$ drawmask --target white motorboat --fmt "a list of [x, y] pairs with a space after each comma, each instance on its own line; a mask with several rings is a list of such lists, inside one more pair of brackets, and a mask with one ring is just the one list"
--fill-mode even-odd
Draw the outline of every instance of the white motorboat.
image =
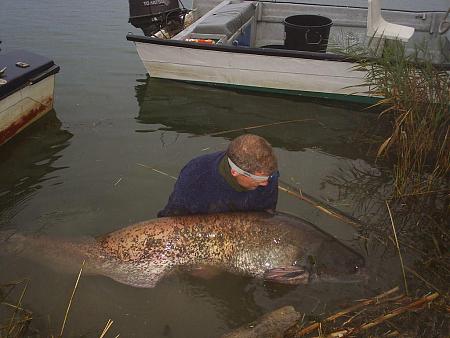
[[59, 66], [55, 65], [54, 62], [46, 57], [26, 51], [20, 50], [4, 54], [0, 54], [0, 145], [2, 145], [28, 126], [51, 110], [53, 106], [55, 74], [59, 72]]
[[[368, 87], [364, 86], [366, 72], [356, 69], [356, 60], [332, 51], [339, 48], [343, 50], [349, 46], [359, 46], [370, 49], [373, 43], [380, 47], [388, 40], [396, 40], [405, 45], [407, 55], [417, 53], [418, 46], [426, 46], [427, 54], [432, 56], [432, 61], [450, 71], [450, 8], [448, 0], [413, 1], [409, 0], [391, 1], [381, 8], [381, 0], [315, 0], [265, 1], [227, 0], [220, 2], [212, 0], [194, 0], [191, 14], [193, 23], [169, 38], [167, 33], [146, 30], [146, 35], [127, 34], [127, 39], [134, 42], [139, 56], [151, 77], [285, 93], [359, 102], [372, 102], [378, 98], [371, 97]], [[168, 20], [160, 7], [148, 17], [162, 16], [161, 22], [177, 22], [179, 27], [185, 13], [180, 8], [176, 13], [172, 7], [169, 12], [175, 20]], [[132, 9], [130, 0], [130, 14]]]

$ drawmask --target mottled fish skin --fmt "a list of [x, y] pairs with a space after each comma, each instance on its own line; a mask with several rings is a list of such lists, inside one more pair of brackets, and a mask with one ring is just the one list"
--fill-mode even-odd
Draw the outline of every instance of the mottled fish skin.
[[59, 266], [76, 265], [86, 260], [86, 272], [104, 275], [122, 283], [138, 287], [154, 287], [158, 281], [177, 267], [209, 266], [222, 269], [231, 273], [269, 279], [278, 282], [290, 284], [305, 283], [316, 279], [329, 280], [351, 279], [359, 274], [358, 270], [364, 266], [364, 259], [357, 253], [310, 223], [296, 217], [282, 214], [273, 215], [266, 213], [224, 213], [218, 214], [184, 216], [160, 218], [131, 225], [98, 238], [69, 241], [41, 236], [34, 238], [17, 235], [13, 236], [25, 243], [23, 252], [43, 252], [33, 258], [50, 261]]

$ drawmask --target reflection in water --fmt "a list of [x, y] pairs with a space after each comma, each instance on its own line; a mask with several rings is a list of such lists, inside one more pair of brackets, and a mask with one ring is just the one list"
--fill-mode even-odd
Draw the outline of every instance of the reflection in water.
[[[338, 192], [335, 201], [339, 203], [351, 203], [356, 217], [362, 221], [358, 233], [364, 243], [369, 276], [371, 283], [379, 289], [387, 289], [393, 285], [393, 281], [400, 281], [404, 278], [401, 274], [400, 265], [410, 272], [410, 267], [414, 267], [414, 274], [418, 273], [422, 276], [427, 276], [433, 272], [433, 289], [445, 289], [448, 285], [448, 275], [441, 268], [440, 264], [434, 264], [425, 253], [433, 252], [437, 244], [436, 239], [427, 241], [429, 234], [433, 233], [432, 224], [433, 220], [431, 216], [436, 205], [434, 200], [427, 197], [428, 205], [419, 203], [408, 208], [402, 199], [392, 199], [393, 180], [392, 174], [386, 170], [373, 168], [361, 161], [354, 161], [351, 167], [344, 171], [337, 170], [324, 179], [324, 185], [335, 187]], [[394, 230], [402, 249], [402, 260], [400, 264], [398, 253], [393, 237]], [[412, 289], [418, 285], [418, 280], [408, 279], [408, 287]], [[387, 203], [395, 213], [389, 214], [387, 207]], [[440, 203], [443, 200], [438, 197]], [[425, 259], [427, 263], [423, 264]]]
[[386, 209], [384, 201], [390, 196], [392, 184], [392, 178], [388, 173], [384, 173], [378, 169], [370, 166], [365, 161], [353, 161], [345, 171], [341, 170], [334, 170], [324, 179], [323, 184], [336, 188], [337, 193], [334, 199], [335, 203], [351, 203], [356, 217], [362, 221], [362, 224], [376, 224], [384, 218]]
[[72, 134], [61, 128], [61, 123], [53, 110], [29, 128], [28, 128], [0, 148], [0, 221], [3, 219], [11, 219], [11, 215], [7, 215], [13, 210], [18, 210], [17, 206], [33, 195], [35, 191], [41, 188], [41, 183], [51, 178], [48, 174], [63, 168], [54, 166], [54, 162], [60, 157], [60, 151], [68, 146]]
[[[355, 110], [324, 106], [294, 98], [255, 95], [154, 79], [145, 79], [135, 88], [139, 105], [138, 124], [118, 123], [107, 128], [99, 128], [95, 137], [77, 138], [70, 150], [81, 153], [92, 144], [91, 157], [80, 156], [77, 163], [73, 162], [65, 149], [71, 140], [72, 134], [64, 130], [53, 112], [33, 128], [0, 150], [0, 219], [21, 223], [22, 219], [17, 214], [26, 209], [25, 221], [33, 221], [33, 217], [45, 215], [43, 224], [53, 223], [55, 204], [62, 197], [54, 191], [71, 196], [70, 203], [61, 210], [65, 213], [64, 223], [82, 233], [86, 228], [72, 226], [73, 218], [80, 218], [79, 224], [89, 224], [99, 232], [102, 225], [106, 229], [119, 211], [132, 216], [137, 201], [154, 203], [167, 198], [156, 193], [149, 199], [149, 191], [157, 191], [161, 180], [159, 175], [142, 189], [142, 169], [134, 170], [138, 158], [149, 156], [148, 149], [155, 161], [167, 156], [175, 156], [171, 169], [180, 167], [188, 159], [184, 154], [186, 147], [191, 147], [190, 155], [207, 145], [220, 142], [223, 136], [231, 138], [239, 133], [233, 133], [214, 138], [187, 137], [182, 134], [203, 135], [220, 131], [288, 120], [313, 118], [319, 120], [268, 127], [251, 131], [267, 138], [287, 159], [284, 172], [296, 173], [299, 167], [303, 172], [304, 181], [316, 189], [329, 171], [330, 163], [335, 167], [346, 169], [348, 159], [357, 157], [353, 147], [347, 147], [344, 142], [359, 121], [367, 118], [368, 114]], [[78, 305], [71, 314], [71, 336], [80, 336], [97, 328], [108, 318], [114, 319], [114, 329], [126, 336], [155, 337], [213, 337], [253, 320], [263, 314], [281, 306], [291, 304], [301, 312], [321, 311], [335, 308], [343, 300], [361, 298], [367, 293], [364, 285], [311, 285], [292, 288], [270, 285], [255, 280], [224, 273], [210, 280], [205, 280], [180, 272], [154, 289], [140, 289], [124, 286], [102, 276], [84, 276], [77, 297]], [[29, 262], [10, 259], [0, 261], [7, 281], [26, 275], [31, 277], [35, 290], [30, 290], [28, 298], [33, 310], [44, 318], [49, 314], [53, 321], [60, 320], [67, 303], [67, 291], [73, 287], [74, 276]], [[59, 175], [65, 183], [58, 189], [46, 189], [53, 175]], [[77, 211], [78, 204], [97, 208], [94, 215]], [[168, 148], [153, 147], [160, 134]], [[61, 162], [73, 163], [71, 169], [58, 172]], [[151, 134], [135, 134], [134, 129], [141, 131], [157, 130]], [[290, 210], [298, 213], [298, 202], [294, 200]], [[299, 151], [307, 148], [316, 148], [323, 152]], [[105, 161], [104, 153], [112, 156], [111, 162]], [[46, 328], [47, 323], [43, 320], [37, 327]], [[124, 177], [120, 184], [114, 185], [120, 177]], [[121, 162], [115, 160], [126, 153]], [[63, 153], [67, 157], [59, 160]]]
[[186, 273], [178, 273], [177, 276], [182, 280], [183, 284], [189, 285], [189, 294], [193, 297], [206, 298], [209, 302], [213, 302], [214, 308], [218, 309], [218, 314], [229, 327], [235, 327], [252, 321], [264, 313], [263, 308], [256, 303], [255, 297], [255, 293], [258, 281], [252, 278], [246, 278], [229, 273], [224, 272], [209, 279], [202, 279], [198, 277], [194, 277]]
[[[241, 131], [220, 134], [220, 137], [233, 138], [242, 133], [242, 128], [254, 126], [266, 125], [270, 126], [246, 130], [266, 138], [273, 146], [288, 150], [303, 150], [307, 148], [315, 148], [336, 155], [344, 156], [348, 158], [355, 158], [355, 148], [350, 150], [343, 143], [349, 142], [349, 134], [354, 131], [362, 124], [377, 117], [373, 114], [366, 111], [361, 107], [349, 107], [329, 106], [305, 100], [301, 98], [252, 93], [239, 91], [225, 90], [173, 81], [148, 78], [137, 81], [141, 83], [135, 86], [137, 100], [140, 108], [137, 120], [143, 124], [159, 124], [164, 125], [158, 130], [176, 131], [180, 133], [188, 133], [196, 135], [204, 135], [237, 129]], [[307, 121], [274, 125], [270, 124], [282, 121], [289, 121], [303, 119]]]
[[[264, 307], [264, 302], [260, 298], [268, 298], [275, 302], [279, 301], [279, 307], [286, 305], [295, 303], [294, 298], [299, 298], [298, 294], [304, 295], [305, 286], [301, 285], [292, 286], [275, 283], [265, 282], [257, 279], [235, 275], [227, 272], [223, 272], [211, 278], [201, 278], [179, 271], [174, 275], [176, 275], [182, 285], [190, 285], [186, 289], [192, 299], [203, 299], [212, 304], [218, 315], [229, 328], [235, 328], [253, 321], [270, 310]], [[309, 300], [302, 299], [301, 308], [306, 311], [307, 309], [311, 311], [317, 303], [317, 298], [311, 303], [311, 296]], [[313, 289], [310, 288], [307, 292], [314, 293]]]

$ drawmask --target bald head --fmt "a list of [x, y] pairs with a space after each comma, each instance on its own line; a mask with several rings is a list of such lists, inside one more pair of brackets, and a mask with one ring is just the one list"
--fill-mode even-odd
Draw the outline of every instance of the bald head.
[[270, 144], [263, 138], [259, 136], [251, 134], [245, 134], [234, 139], [229, 145], [227, 152], [227, 156], [240, 168], [251, 173], [255, 173], [257, 172], [269, 175], [273, 173], [277, 170], [277, 159]]

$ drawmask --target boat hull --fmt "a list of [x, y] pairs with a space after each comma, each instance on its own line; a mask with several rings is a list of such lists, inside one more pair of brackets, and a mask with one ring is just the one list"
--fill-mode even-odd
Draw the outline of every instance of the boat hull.
[[192, 48], [188, 46], [179, 46], [140, 42], [135, 42], [138, 53], [146, 69], [151, 77], [236, 87], [293, 94], [361, 102], [373, 102], [374, 98], [367, 96], [368, 88], [362, 86], [366, 72], [354, 70], [356, 63], [328, 60], [313, 59], [291, 56], [283, 56], [283, 52], [276, 56], [277, 52], [260, 54], [240, 52], [208, 49]]
[[25, 87], [0, 100], [0, 145], [5, 143], [27, 127], [53, 109], [55, 75], [51, 75], [37, 83]]
[[55, 76], [59, 71], [59, 66], [55, 65], [53, 61], [44, 56], [22, 50], [18, 50], [0, 56], [0, 68], [2, 71], [0, 75], [0, 145], [4, 144], [15, 136], [28, 126], [53, 109]]

